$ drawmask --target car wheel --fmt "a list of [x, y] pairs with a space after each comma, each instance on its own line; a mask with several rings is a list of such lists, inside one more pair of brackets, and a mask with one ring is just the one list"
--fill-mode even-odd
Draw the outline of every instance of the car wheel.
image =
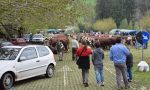
[[13, 74], [7, 73], [5, 74], [4, 74], [0, 82], [0, 87], [6, 90], [10, 89], [13, 85], [14, 81], [14, 77], [11, 75]]
[[49, 78], [53, 77], [54, 75], [54, 66], [53, 65], [49, 65], [46, 71], [46, 75], [45, 76]]

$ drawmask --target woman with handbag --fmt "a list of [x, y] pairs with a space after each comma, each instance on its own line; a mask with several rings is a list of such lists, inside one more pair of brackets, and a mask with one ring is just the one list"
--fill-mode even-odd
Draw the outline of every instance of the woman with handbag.
[[84, 40], [83, 42], [82, 40], [81, 45], [77, 50], [76, 54], [79, 58], [77, 61], [77, 62], [79, 69], [82, 69], [82, 73], [83, 83], [85, 87], [86, 87], [90, 86], [88, 84], [88, 80], [90, 65], [90, 54], [92, 54], [92, 49], [90, 47], [89, 48]]

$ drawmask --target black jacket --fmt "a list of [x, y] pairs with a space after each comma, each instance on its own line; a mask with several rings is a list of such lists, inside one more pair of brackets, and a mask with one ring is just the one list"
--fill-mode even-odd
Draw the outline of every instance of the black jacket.
[[88, 56], [80, 56], [78, 60], [77, 61], [77, 62], [79, 69], [90, 69], [90, 57]]
[[126, 61], [127, 68], [128, 67], [132, 67], [133, 65], [133, 56], [131, 52], [128, 56], [127, 54]]

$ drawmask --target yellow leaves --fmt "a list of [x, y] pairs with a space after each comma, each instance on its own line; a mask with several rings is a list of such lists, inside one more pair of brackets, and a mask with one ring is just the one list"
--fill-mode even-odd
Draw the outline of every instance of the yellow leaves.
[[112, 18], [108, 18], [108, 19], [99, 20], [95, 23], [93, 24], [93, 28], [96, 30], [104, 32], [106, 32], [114, 28], [116, 28], [116, 25]]
[[116, 25], [112, 18], [107, 18], [109, 19], [98, 20], [95, 24], [94, 22], [93, 28], [96, 30], [104, 32], [110, 31], [111, 29], [116, 28]]
[[145, 29], [149, 29], [150, 27], [150, 15], [148, 15], [144, 17], [143, 18], [141, 21], [141, 26]]

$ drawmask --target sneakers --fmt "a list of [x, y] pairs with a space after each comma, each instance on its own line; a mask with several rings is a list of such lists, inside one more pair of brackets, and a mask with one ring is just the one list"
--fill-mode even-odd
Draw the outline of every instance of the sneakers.
[[118, 90], [122, 90], [123, 88], [124, 87], [120, 87], [119, 89], [118, 87]]
[[[130, 87], [131, 86], [126, 86], [125, 89], [129, 89]], [[119, 89], [118, 87], [118, 90], [122, 90], [123, 88], [124, 87], [120, 87]]]
[[100, 86], [104, 86], [104, 82], [100, 82], [102, 83], [98, 83], [97, 86], [99, 87]]
[[132, 80], [128, 79], [128, 82], [132, 82]]
[[104, 86], [104, 82], [101, 82], [101, 86]]
[[125, 86], [125, 89], [129, 89], [130, 88], [129, 84], [128, 86]]
[[84, 83], [84, 86], [87, 87], [89, 86], [88, 83]]

